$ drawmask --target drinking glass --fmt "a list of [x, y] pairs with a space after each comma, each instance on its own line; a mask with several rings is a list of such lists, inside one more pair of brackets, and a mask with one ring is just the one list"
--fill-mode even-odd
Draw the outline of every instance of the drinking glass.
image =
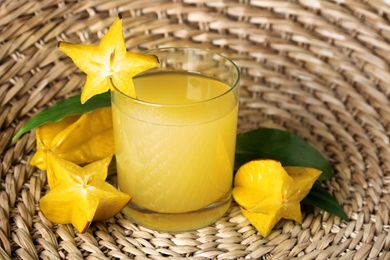
[[123, 212], [139, 224], [155, 230], [172, 231], [184, 231], [197, 229], [213, 223], [226, 213], [231, 202], [233, 172], [236, 136], [240, 71], [233, 62], [222, 55], [206, 50], [191, 48], [163, 48], [149, 51], [146, 53], [156, 55], [160, 62], [160, 66], [137, 75], [133, 80], [137, 97], [129, 97], [117, 90], [112, 91], [112, 103], [114, 134], [116, 150], [117, 184], [120, 190], [133, 197]]

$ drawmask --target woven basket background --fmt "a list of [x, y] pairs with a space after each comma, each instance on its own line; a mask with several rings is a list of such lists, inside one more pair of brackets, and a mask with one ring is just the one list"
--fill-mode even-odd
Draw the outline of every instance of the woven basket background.
[[[390, 146], [390, 86], [390, 2], [386, 0], [243, 0], [236, 1], [186, 0], [137, 0], [119, 1], [45, 0], [39, 1], [17, 0], [0, 0], [0, 259], [157, 259], [165, 257], [179, 258], [255, 259], [390, 259]], [[79, 234], [69, 225], [55, 225], [46, 220], [39, 211], [38, 201], [48, 190], [45, 173], [30, 166], [28, 162], [35, 150], [35, 133], [28, 133], [12, 144], [11, 138], [24, 122], [40, 111], [57, 102], [80, 91], [86, 76], [67, 58], [57, 50], [57, 43], [61, 40], [77, 43], [97, 44], [118, 13], [122, 13], [127, 50], [137, 51], [162, 46], [191, 46], [210, 49], [224, 54], [236, 62], [242, 71], [242, 83], [238, 131], [243, 132], [260, 127], [273, 127], [287, 130], [305, 139], [329, 159], [335, 169], [335, 177], [323, 184], [338, 200], [351, 219], [348, 223], [325, 212], [310, 208], [305, 211], [302, 225], [289, 221], [281, 221], [268, 238], [263, 238], [242, 215], [238, 207], [233, 205], [227, 214], [215, 224], [193, 232], [173, 233], [156, 232], [137, 226], [121, 213], [106, 222], [94, 223], [86, 234]]]

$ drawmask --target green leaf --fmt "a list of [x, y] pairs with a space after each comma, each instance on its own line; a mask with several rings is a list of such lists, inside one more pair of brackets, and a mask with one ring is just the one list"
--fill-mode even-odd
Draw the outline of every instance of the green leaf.
[[313, 185], [313, 186], [310, 192], [302, 202], [303, 204], [307, 204], [318, 208], [328, 212], [341, 218], [345, 220], [349, 220], [349, 219], [345, 212], [338, 202], [328, 191], [324, 189], [318, 181]]
[[77, 95], [64, 100], [42, 111], [25, 123], [13, 137], [12, 141], [16, 141], [19, 137], [25, 133], [30, 131], [35, 128], [46, 123], [51, 122], [57, 122], [65, 117], [76, 114], [83, 114], [101, 108], [111, 106], [111, 102], [110, 91], [94, 96], [85, 103], [81, 105], [80, 98], [81, 93]]
[[283, 166], [299, 166], [315, 168], [322, 171], [319, 180], [326, 180], [332, 178], [333, 174], [332, 168], [328, 160], [318, 152], [315, 148], [299, 137], [289, 132], [277, 129], [267, 128], [259, 128], [261, 129], [254, 130], [241, 134], [237, 135], [237, 140], [235, 158], [235, 171], [242, 165], [254, 159], [272, 159], [280, 161]]

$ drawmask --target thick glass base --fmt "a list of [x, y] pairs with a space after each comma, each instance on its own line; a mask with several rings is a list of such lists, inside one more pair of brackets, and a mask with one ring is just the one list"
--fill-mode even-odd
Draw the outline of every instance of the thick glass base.
[[223, 216], [230, 207], [231, 199], [231, 194], [222, 200], [212, 204], [202, 209], [193, 212], [177, 213], [162, 213], [146, 210], [131, 202], [123, 210], [123, 212], [138, 224], [154, 230], [173, 232], [189, 231], [198, 229], [209, 225], [215, 222]]

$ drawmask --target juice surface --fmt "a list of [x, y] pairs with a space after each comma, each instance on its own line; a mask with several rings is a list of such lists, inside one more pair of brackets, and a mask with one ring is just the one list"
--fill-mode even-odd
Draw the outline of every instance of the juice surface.
[[219, 81], [196, 74], [166, 72], [136, 77], [134, 81], [138, 100], [156, 104], [148, 105], [133, 100], [120, 97], [114, 98], [112, 107], [113, 111], [114, 134], [116, 135], [116, 151], [119, 189], [131, 195], [133, 203], [145, 209], [156, 212], [169, 213], [179, 213], [195, 211], [214, 203], [231, 192], [232, 178], [236, 133], [238, 103], [233, 92], [226, 93], [230, 88], [225, 84]]

